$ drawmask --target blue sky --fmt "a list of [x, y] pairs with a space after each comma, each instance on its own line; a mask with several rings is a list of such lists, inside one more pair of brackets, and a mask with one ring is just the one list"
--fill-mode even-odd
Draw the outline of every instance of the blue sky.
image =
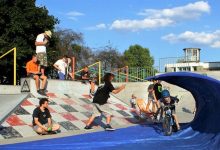
[[72, 29], [78, 32], [82, 32], [84, 36], [85, 44], [90, 47], [95, 49], [106, 45], [109, 43], [121, 52], [125, 51], [131, 44], [139, 44], [150, 49], [152, 55], [155, 59], [155, 65], [158, 65], [159, 58], [184, 56], [182, 49], [188, 47], [197, 47], [201, 48], [201, 57], [202, 61], [220, 61], [220, 21], [219, 12], [220, 1], [218, 0], [203, 1], [197, 0], [107, 0], [67, 0], [63, 1], [59, 0], [37, 0], [37, 6], [46, 6], [50, 13], [59, 19], [61, 23], [56, 27], [67, 29]]

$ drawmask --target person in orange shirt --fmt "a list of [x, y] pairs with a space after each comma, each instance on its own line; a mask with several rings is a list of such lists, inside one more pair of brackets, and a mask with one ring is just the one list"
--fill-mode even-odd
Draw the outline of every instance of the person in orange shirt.
[[[40, 66], [38, 62], [38, 60], [36, 55], [35, 53], [32, 57], [32, 61], [31, 59], [28, 63], [27, 61], [26, 67], [27, 75], [28, 77], [32, 77], [35, 81], [37, 92], [42, 95], [46, 95], [45, 90], [45, 86], [47, 81], [47, 77], [46, 76], [41, 74], [40, 70]], [[42, 81], [42, 85], [40, 90], [39, 79], [43, 80]]]

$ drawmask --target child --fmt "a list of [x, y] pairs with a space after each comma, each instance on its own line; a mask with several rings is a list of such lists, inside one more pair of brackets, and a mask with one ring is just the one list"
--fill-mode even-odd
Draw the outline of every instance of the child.
[[136, 106], [135, 108], [136, 104], [136, 97], [133, 93], [130, 100], [131, 108], [134, 108], [135, 110]]
[[81, 72], [81, 77], [82, 83], [86, 83], [84, 84], [89, 83], [90, 85], [90, 95], [92, 95], [93, 96], [95, 92], [95, 83], [92, 79], [91, 81], [91, 74], [90, 74], [88, 66], [85, 66]]
[[152, 112], [155, 113], [156, 113], [158, 105], [157, 107], [157, 100], [155, 94], [154, 88], [154, 84], [150, 84], [148, 87], [148, 97], [147, 110], [149, 110], [150, 105], [152, 102]]
[[115, 129], [111, 127], [110, 123], [112, 114], [110, 109], [107, 103], [108, 99], [111, 96], [109, 95], [112, 91], [112, 93], [116, 94], [123, 90], [125, 87], [125, 85], [120, 86], [120, 87], [115, 89], [111, 83], [114, 78], [114, 75], [111, 73], [106, 73], [104, 77], [104, 82], [105, 82], [104, 86], [100, 86], [97, 90], [94, 96], [93, 101], [93, 111], [92, 115], [87, 122], [85, 129], [87, 130], [92, 129], [91, 125], [95, 118], [99, 116], [103, 113], [106, 117], [106, 125], [105, 130], [112, 131]]

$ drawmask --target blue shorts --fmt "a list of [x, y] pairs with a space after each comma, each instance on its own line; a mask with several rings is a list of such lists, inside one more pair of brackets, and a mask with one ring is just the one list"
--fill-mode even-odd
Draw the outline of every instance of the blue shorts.
[[58, 73], [59, 77], [60, 80], [65, 80], [65, 74], [64, 74], [61, 72]]

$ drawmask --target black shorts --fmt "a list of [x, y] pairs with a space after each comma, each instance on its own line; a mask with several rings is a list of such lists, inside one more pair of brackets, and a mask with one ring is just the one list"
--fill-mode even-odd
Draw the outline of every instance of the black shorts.
[[82, 80], [81, 82], [85, 84], [89, 83], [90, 84], [91, 84], [91, 80]]
[[41, 74], [35, 74], [31, 73], [27, 75], [27, 77], [34, 78], [35, 75], [38, 75], [40, 78]]

